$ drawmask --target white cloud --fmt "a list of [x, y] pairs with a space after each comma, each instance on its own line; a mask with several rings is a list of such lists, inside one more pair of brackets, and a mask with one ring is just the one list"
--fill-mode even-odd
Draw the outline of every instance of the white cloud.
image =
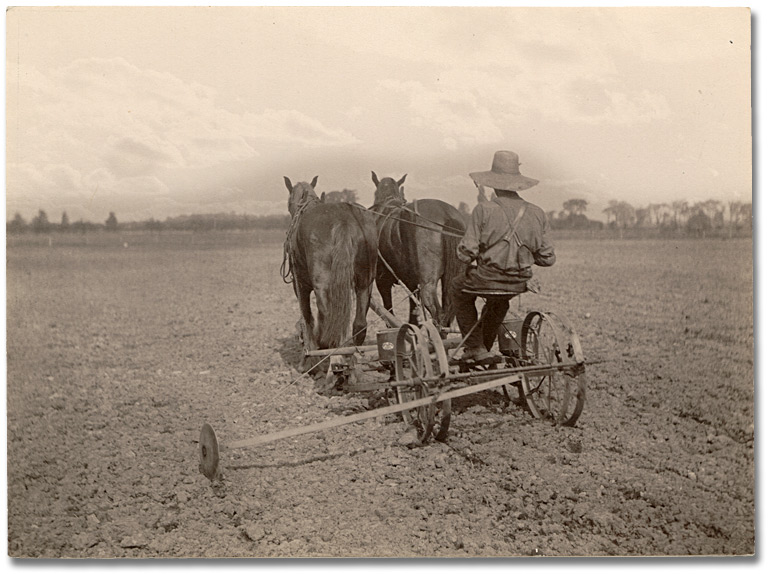
[[391, 79], [384, 79], [379, 82], [382, 87], [406, 96], [410, 113], [410, 123], [421, 130], [437, 132], [441, 137], [444, 146], [451, 150], [457, 149], [458, 144], [468, 145], [487, 144], [501, 141], [503, 136], [490, 111], [480, 103], [478, 97], [472, 90], [453, 86], [428, 87], [417, 81], [403, 82]]
[[329, 128], [317, 120], [295, 110], [277, 110], [269, 109], [261, 114], [247, 114], [245, 118], [246, 128], [249, 133], [249, 137], [262, 138], [271, 142], [296, 143], [308, 147], [333, 147], [353, 145], [360, 142], [357, 138], [344, 130]]
[[6, 176], [6, 180], [8, 190], [15, 189], [41, 189], [55, 185], [52, 179], [43, 171], [38, 169], [31, 163], [8, 163], [6, 167], [7, 172]]
[[[413, 9], [398, 8], [340, 13], [331, 11], [320, 14], [316, 34], [346, 22], [347, 34], [326, 36], [328, 42], [343, 45], [355, 51], [372, 54], [373, 65], [401, 62], [421, 71], [421, 82], [384, 80], [381, 85], [408, 93], [411, 124], [437, 131], [461, 144], [491, 143], [510, 131], [510, 124], [537, 117], [577, 124], [604, 124], [629, 125], [667, 117], [670, 111], [664, 95], [640, 88], [638, 58], [650, 61], [708, 61], [701, 49], [712, 55], [715, 41], [701, 36], [701, 31], [710, 28], [704, 24], [689, 30], [687, 16], [704, 16], [704, 12], [670, 12], [658, 9], [621, 9], [437, 8]], [[728, 29], [735, 33], [734, 18], [729, 18]]]
[[89, 173], [83, 178], [84, 186], [90, 193], [100, 188], [106, 189], [114, 187], [116, 180], [115, 175], [109, 170], [105, 168], [99, 168]]
[[82, 184], [82, 180], [80, 172], [68, 165], [62, 165], [50, 164], [45, 167], [44, 172], [47, 178], [59, 189], [66, 191], [70, 191], [80, 189]]
[[653, 62], [690, 64], [696, 61], [717, 63], [726, 59], [733, 59], [750, 50], [750, 22], [751, 12], [748, 7], [713, 7], [707, 8], [692, 6], [688, 7], [670, 7], [650, 9], [631, 8], [618, 12], [612, 40], [617, 45], [627, 45], [642, 59]]
[[489, 145], [501, 142], [523, 122], [538, 118], [570, 124], [614, 125], [633, 125], [667, 118], [671, 112], [665, 97], [646, 90], [641, 91], [623, 90], [619, 81], [609, 78], [602, 80], [576, 76], [579, 70], [555, 75], [542, 73], [532, 76], [493, 75], [478, 69], [456, 69], [443, 71], [436, 85], [428, 85], [415, 81], [404, 82], [392, 79], [379, 80], [382, 87], [406, 97], [410, 123], [421, 130], [440, 134], [440, 140], [446, 149], [453, 151], [462, 146]]
[[543, 107], [544, 116], [555, 121], [578, 124], [609, 125], [631, 125], [648, 123], [654, 120], [664, 120], [670, 116], [671, 110], [665, 96], [645, 90], [635, 92], [630, 90], [623, 91], [620, 87], [609, 81], [595, 81], [575, 78], [568, 89], [546, 96], [549, 105]]
[[[283, 174], [313, 177], [371, 194], [368, 170], [407, 170], [426, 181], [424, 194], [455, 193], [458, 199], [476, 194], [465, 172], [486, 167], [493, 150], [509, 146], [525, 154], [541, 177], [605, 172], [601, 188], [637, 194], [638, 187], [677, 190], [684, 185], [701, 189], [751, 189], [749, 20], [747, 10], [677, 9], [366, 8], [264, 9], [218, 12], [220, 34], [211, 36], [211, 9], [188, 13], [183, 28], [173, 25], [178, 15], [172, 10], [162, 20], [132, 12], [84, 19], [70, 11], [7, 44], [7, 209], [36, 208], [67, 198], [86, 200], [99, 221], [118, 189], [134, 201], [133, 213], [146, 212], [156, 217], [216, 204], [242, 205], [248, 197], [280, 198]], [[426, 184], [459, 170], [462, 179], [446, 190]], [[81, 59], [83, 54], [100, 55], [108, 52], [125, 58]], [[218, 190], [231, 184], [247, 192], [241, 195]], [[711, 177], [710, 164], [722, 172], [708, 188]], [[675, 157], [687, 158], [684, 165], [674, 165]], [[679, 180], [684, 167], [689, 181]]]
[[122, 137], [112, 136], [108, 138], [103, 160], [112, 172], [119, 177], [131, 177], [149, 174], [157, 172], [160, 168], [185, 166], [185, 162], [179, 148], [156, 134], [148, 134], [143, 138], [132, 136]]
[[120, 58], [106, 59], [79, 59], [46, 74], [15, 62], [9, 62], [9, 77], [19, 82], [9, 82], [8, 123], [7, 205], [34, 197], [42, 204], [69, 193], [88, 197], [97, 181], [101, 195], [125, 193], [156, 199], [172, 191], [164, 179], [170, 171], [208, 168], [258, 158], [260, 148], [276, 142], [310, 148], [351, 145], [359, 142], [352, 134], [329, 126], [296, 110], [267, 109], [261, 112], [236, 113], [221, 107], [216, 91], [206, 86], [184, 81], [170, 74], [139, 68]]
[[[369, 54], [442, 67], [452, 66], [502, 72], [518, 70], [529, 72], [547, 62], [547, 67], [561, 66], [567, 71], [618, 74], [624, 71], [617, 67], [617, 54], [633, 54], [647, 61], [665, 63], [703, 61], [729, 57], [730, 50], [747, 50], [750, 42], [750, 9], [735, 7], [720, 8], [684, 7], [580, 7], [576, 8], [488, 7], [403, 7], [318, 10], [304, 24], [307, 33], [314, 33], [319, 40]], [[346, 33], [330, 34], [331, 29], [342, 29]]]
[[459, 147], [456, 139], [451, 137], [448, 137], [444, 138], [443, 143], [444, 148], [450, 151], [456, 151]]
[[144, 197], [156, 197], [168, 194], [168, 186], [155, 176], [140, 176], [138, 177], [122, 178], [117, 181], [112, 189], [112, 193], [123, 198], [130, 198], [141, 199]]
[[362, 117], [364, 114], [364, 108], [361, 106], [354, 106], [348, 110], [345, 115], [350, 119], [356, 119]]

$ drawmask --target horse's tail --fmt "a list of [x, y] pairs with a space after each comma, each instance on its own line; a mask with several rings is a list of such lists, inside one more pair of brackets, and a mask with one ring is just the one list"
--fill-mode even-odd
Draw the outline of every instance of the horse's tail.
[[462, 239], [459, 235], [464, 233], [465, 229], [461, 216], [458, 216], [455, 222], [450, 220], [445, 222], [449, 227], [457, 229], [447, 229], [448, 233], [443, 234], [442, 241], [444, 264], [444, 270], [441, 278], [442, 288], [442, 311], [441, 326], [449, 327], [456, 313], [450, 294], [451, 282], [458, 276], [463, 274], [465, 270], [465, 264], [461, 262], [457, 255], [457, 249]]
[[358, 253], [358, 258], [356, 262], [357, 273], [356, 278], [357, 283], [356, 288], [360, 289], [374, 281], [378, 260], [378, 246], [377, 223], [375, 215], [364, 207], [357, 204], [350, 204], [350, 210], [360, 229], [363, 248]]
[[352, 231], [344, 221], [339, 221], [333, 226], [331, 234], [331, 263], [330, 272], [331, 276], [325, 291], [326, 306], [324, 320], [319, 322], [319, 347], [324, 348], [331, 348], [338, 347], [345, 339], [348, 329], [351, 311], [351, 291], [353, 287], [355, 274], [354, 262], [356, 253]]

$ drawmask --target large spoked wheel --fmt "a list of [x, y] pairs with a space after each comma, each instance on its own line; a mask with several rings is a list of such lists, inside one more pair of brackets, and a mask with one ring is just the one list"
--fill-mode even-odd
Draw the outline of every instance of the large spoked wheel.
[[[523, 373], [522, 390], [529, 409], [533, 416], [564, 426], [574, 426], [583, 410], [586, 393], [586, 386], [582, 353], [576, 333], [564, 320], [553, 314], [534, 311], [529, 313], [522, 324], [521, 339], [522, 362], [526, 367], [543, 365], [543, 370], [530, 373]], [[560, 363], [567, 363], [563, 369], [557, 368]]]
[[[421, 329], [427, 337], [429, 343], [433, 348], [432, 356], [432, 361], [434, 372], [438, 377], [443, 377], [449, 375], [449, 363], [444, 344], [439, 331], [433, 323], [429, 321], [422, 325]], [[434, 417], [435, 422], [434, 433], [435, 440], [442, 442], [447, 438], [451, 420], [451, 398], [446, 400], [436, 403]]]
[[[409, 386], [396, 386], [396, 401], [401, 404], [429, 396], [430, 390], [425, 380], [434, 377], [435, 371], [427, 340], [418, 327], [408, 324], [401, 327], [396, 340], [396, 354], [395, 369], [396, 381], [420, 380]], [[441, 441], [446, 438], [450, 421], [451, 405], [449, 401], [442, 401], [401, 412], [403, 420], [416, 428], [419, 442], [425, 444], [432, 436]]]

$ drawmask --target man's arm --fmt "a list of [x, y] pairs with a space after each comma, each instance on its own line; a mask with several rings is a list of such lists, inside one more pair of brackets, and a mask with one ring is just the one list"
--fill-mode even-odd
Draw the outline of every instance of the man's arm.
[[474, 262], [479, 255], [479, 240], [482, 218], [481, 209], [481, 205], [477, 204], [471, 215], [471, 220], [466, 230], [466, 232], [457, 249], [457, 256], [464, 264], [470, 264]]
[[550, 224], [545, 216], [543, 220], [541, 243], [536, 252], [533, 252], [534, 263], [539, 266], [547, 267], [552, 266], [555, 262], [555, 251], [550, 239]]

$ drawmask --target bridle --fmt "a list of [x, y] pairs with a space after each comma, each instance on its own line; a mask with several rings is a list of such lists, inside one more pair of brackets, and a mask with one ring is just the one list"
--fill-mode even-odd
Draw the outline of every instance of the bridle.
[[294, 253], [296, 244], [296, 237], [300, 219], [306, 210], [311, 206], [321, 202], [319, 198], [313, 193], [311, 196], [312, 189], [305, 188], [299, 200], [295, 204], [291, 222], [286, 235], [283, 248], [283, 259], [280, 271], [283, 281], [288, 284], [294, 282], [293, 270], [295, 265]]

